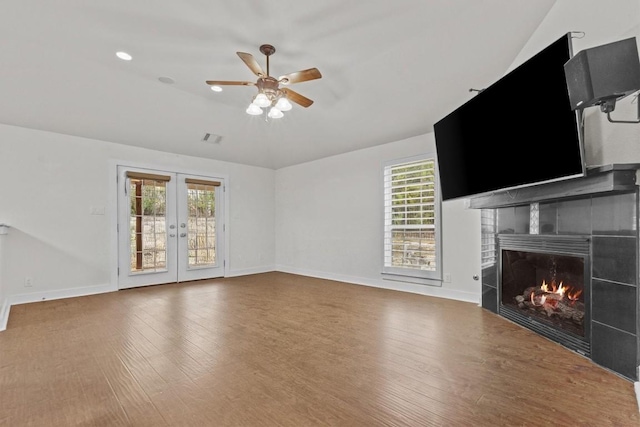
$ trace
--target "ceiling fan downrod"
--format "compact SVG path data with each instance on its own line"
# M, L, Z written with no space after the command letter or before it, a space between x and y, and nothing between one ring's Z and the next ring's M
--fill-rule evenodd
M267 76L270 76L269 59L270 56L275 53L276 50L275 47L269 44L262 44L259 49L261 53L263 53L266 57L266 72Z

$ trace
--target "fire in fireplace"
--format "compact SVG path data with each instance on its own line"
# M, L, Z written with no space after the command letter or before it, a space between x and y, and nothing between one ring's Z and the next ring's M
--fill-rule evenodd
M574 256L526 251L510 250L502 250L502 274L501 299L502 305L510 308L523 316L542 322L552 327L585 338L585 312L584 259L579 256Z

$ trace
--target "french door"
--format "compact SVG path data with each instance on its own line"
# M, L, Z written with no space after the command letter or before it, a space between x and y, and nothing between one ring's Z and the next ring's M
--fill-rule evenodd
M119 289L219 277L224 276L224 232L223 203L224 179L162 171L118 166L118 285Z

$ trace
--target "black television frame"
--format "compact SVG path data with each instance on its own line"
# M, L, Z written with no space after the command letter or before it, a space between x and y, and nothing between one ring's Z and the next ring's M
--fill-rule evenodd
M573 57L571 34L569 31L511 71L440 120L434 124L434 131L439 171L442 201L468 198L586 176L583 117L582 110L572 111L564 71L564 63ZM495 126L517 126L504 122L522 116L535 110L529 105L526 112L512 110L519 108L518 100L538 107L535 117L544 120L546 115L560 113L567 118L554 123L562 124L564 135L568 135L572 140L558 146L567 152L562 153L563 158L570 156L573 164L554 175L554 172L537 172L532 164L527 164L520 161L514 162L517 166L501 164L499 159L507 154L498 152L493 153L494 158L488 167L494 169L503 166L505 170L515 174L520 173L518 166L523 167L531 176L510 180L511 176L499 177L496 171L486 185L480 186L478 182L469 180L482 178L472 173L479 168L473 165L475 161L489 158L480 150L492 150L496 148L490 140L478 141L471 131L462 129L464 125L471 126L475 125L492 129L499 129ZM568 56L564 62L555 65L551 90L554 96L552 102L564 99L565 107L560 104L546 104L539 93L528 94L529 98L520 93L514 93L510 99L505 94L528 86L523 79L534 74L545 66L556 50L564 52L565 47ZM482 108L490 110L481 117L491 117L491 122L485 123L470 115L469 111L483 111ZM502 132L502 140L498 141L498 149L506 149L505 144L518 145L521 141L514 139L510 142L506 141L505 132ZM457 150L443 146L447 144L453 144L451 133L458 134ZM529 149L536 150L531 136L525 136L524 141L533 144ZM463 180L464 192L460 188L452 189L454 185L458 185ZM527 133L526 122L520 121L523 131ZM541 154L533 156L532 161L539 162ZM556 168L560 159L554 159L551 166ZM544 105L552 106L550 114L545 110ZM545 141L544 147L549 149L550 141ZM540 86L543 78L533 84ZM539 168L546 168L547 164L539 164ZM462 167L466 174L458 174ZM533 123L539 126L544 127L544 123ZM459 124L460 120L468 120L463 124ZM463 149L470 153L457 152ZM512 109L506 111L500 109Z

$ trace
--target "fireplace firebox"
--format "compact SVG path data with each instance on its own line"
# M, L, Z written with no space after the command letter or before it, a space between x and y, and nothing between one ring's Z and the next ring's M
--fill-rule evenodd
M590 355L590 318L589 303L590 291L589 238L581 236L498 235L498 245L501 254L499 282L499 313L506 317L586 356Z

